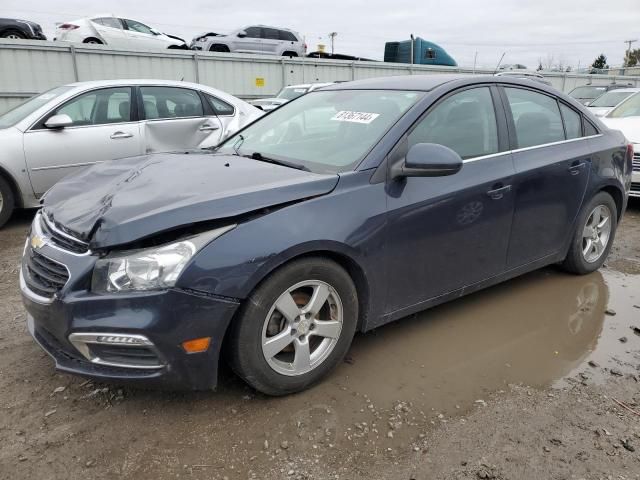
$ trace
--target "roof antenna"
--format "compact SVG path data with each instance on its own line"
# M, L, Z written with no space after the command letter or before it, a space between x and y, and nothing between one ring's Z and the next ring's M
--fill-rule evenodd
M507 52L503 52L502 56L501 56L499 61L496 67L496 68L493 73L495 75L497 72L504 57L506 53Z

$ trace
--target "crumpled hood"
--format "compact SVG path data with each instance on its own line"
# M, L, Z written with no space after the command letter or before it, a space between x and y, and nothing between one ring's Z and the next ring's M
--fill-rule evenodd
M329 193L338 182L338 175L317 174L237 156L225 156L199 153L181 154L164 153L105 162L86 169L59 182L45 195L44 210L54 222L90 244L91 249L104 248L129 243L165 231L194 223L228 218L264 208Z

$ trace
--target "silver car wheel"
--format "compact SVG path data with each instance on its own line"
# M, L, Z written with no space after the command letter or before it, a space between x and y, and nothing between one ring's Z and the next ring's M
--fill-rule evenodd
M5 38L10 39L21 39L23 38L16 34L10 34L5 37Z
M343 304L336 290L327 283L317 280L307 280L293 285L280 295L270 310L265 320L262 331L262 351L265 359L271 368L278 373L289 376L298 376L309 372L323 363L336 346L343 326Z
M583 230L582 241L582 251L585 261L589 263L593 263L600 259L607 247L611 234L611 219L612 213L606 205L598 205L593 210L588 217L586 224Z

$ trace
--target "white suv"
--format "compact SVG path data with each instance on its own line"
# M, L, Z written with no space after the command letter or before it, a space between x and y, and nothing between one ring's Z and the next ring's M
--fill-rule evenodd
M190 48L197 50L220 52L225 52L259 54L266 54L280 56L291 56L296 57L305 55L307 47L298 33L287 29L259 25L255 25L239 29L228 34L223 34L208 32L195 37L192 42Z

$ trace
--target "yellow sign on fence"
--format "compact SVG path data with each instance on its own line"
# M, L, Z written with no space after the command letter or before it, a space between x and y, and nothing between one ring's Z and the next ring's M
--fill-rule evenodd
M262 77L256 77L255 80L255 86L258 87L264 87L265 85L265 79Z

